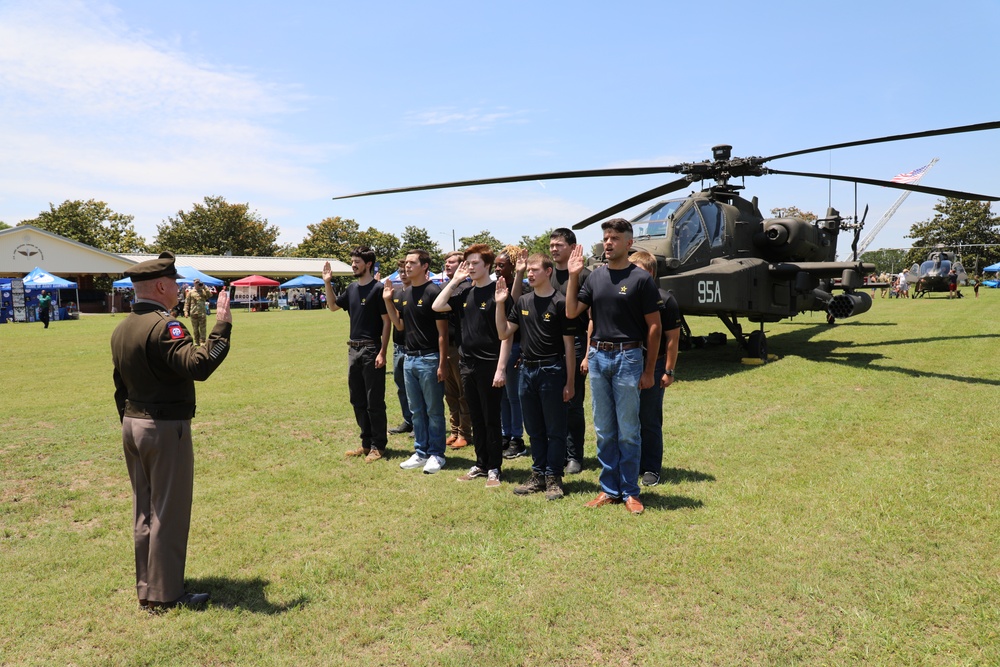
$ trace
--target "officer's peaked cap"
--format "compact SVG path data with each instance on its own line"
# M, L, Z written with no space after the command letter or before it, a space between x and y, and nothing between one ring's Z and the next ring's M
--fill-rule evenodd
M175 265L175 255L169 252L162 252L158 258L144 261L134 265L123 274L134 282L138 282L156 279L162 277L176 277L179 275L176 270Z

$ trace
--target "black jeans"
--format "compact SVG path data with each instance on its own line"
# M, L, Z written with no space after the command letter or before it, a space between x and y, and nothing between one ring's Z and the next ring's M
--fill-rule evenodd
M460 372L464 395L469 408L472 425L472 432L478 467L484 470L500 469L502 464L501 409L501 402L504 388L491 386L497 367L497 361L482 361L462 358L460 362Z
M568 433L566 443L566 458L575 460L582 463L584 455L584 441L586 429L585 414L586 376L579 371L579 367L586 354L585 345L586 339L584 338L582 343L578 338L575 345L576 360L575 358L576 370L574 392L574 396L568 404Z
M374 447L384 451L387 444L387 423L385 397L386 367L376 368L375 363L379 348L374 346L357 348L349 348L349 361L348 378L350 399L361 434L362 446L366 448Z

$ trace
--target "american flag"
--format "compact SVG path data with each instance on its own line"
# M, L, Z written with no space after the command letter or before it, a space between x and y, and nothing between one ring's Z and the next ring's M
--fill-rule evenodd
M908 184L913 184L919 180L930 165L925 165L925 166L915 170L897 175L891 179L892 182Z

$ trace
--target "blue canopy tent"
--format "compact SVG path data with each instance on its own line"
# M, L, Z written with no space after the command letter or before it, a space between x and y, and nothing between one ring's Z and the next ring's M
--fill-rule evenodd
M177 280L183 284L187 284L195 279L199 279L203 284L218 287L224 286L224 281L204 273L190 266L177 266L176 271L187 280Z
M22 279L26 289L37 290L45 289L54 291L56 294L56 301L57 305L61 303L59 290L66 289L72 289L76 291L76 303L79 304L78 284L53 275L45 271L39 267L36 267Z
M447 280L443 273L436 274L430 271L429 276L429 280L436 284L442 284ZM397 270L385 279L390 281L395 285L401 285L402 283L399 277L399 271Z
M322 286L325 284L322 278L309 275L301 275L280 285L281 289L295 288L300 287L315 287Z
M982 273L1000 272L1000 263L996 263L986 267L982 269ZM982 283L988 287L995 288L1000 287L1000 279L995 279L993 280L986 280Z

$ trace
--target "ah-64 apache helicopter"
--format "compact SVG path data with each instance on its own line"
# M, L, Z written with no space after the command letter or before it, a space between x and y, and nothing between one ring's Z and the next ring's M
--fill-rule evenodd
M764 325L808 311L825 311L829 322L866 312L871 306L871 298L862 290L863 276L874 272L874 265L857 261L836 262L837 237L842 230L853 229L855 251L863 222L845 220L835 209L829 208L826 216L811 222L796 218L765 218L759 210L757 198L745 199L738 194L745 186L731 183L733 179L774 174L835 180L894 188L953 198L998 201L998 197L862 177L776 170L763 166L773 160L841 148L1000 128L1000 121L835 144L763 157L732 158L730 145L713 147L713 160L664 166L614 168L534 174L386 189L341 196L334 199L479 185L572 178L676 173L682 177L618 203L573 225L578 229L682 189L695 182L709 180L716 184L682 198L658 202L633 219L634 250L644 249L657 257L659 286L674 293L683 315L718 316L750 357L768 359ZM738 318L761 324L759 329L745 336Z

